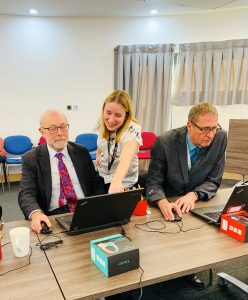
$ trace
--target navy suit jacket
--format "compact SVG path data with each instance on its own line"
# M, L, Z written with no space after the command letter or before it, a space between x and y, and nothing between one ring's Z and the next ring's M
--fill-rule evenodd
M22 158L23 161L22 166L22 175L18 200L21 209L24 214L25 218L28 218L31 212L40 208L45 214L48 212L51 200L52 186L52 181L50 161L49 153L46 144L43 144L27 152ZM68 142L68 152L72 161L79 181L82 189L86 197L91 195L100 194L104 194L104 184L102 179L95 170L90 154L86 148L73 142Z
M198 159L189 171L188 166L186 132L187 128L185 126L180 128L171 130L158 137L151 152L151 160L147 176L147 194L151 202L174 196L181 196L191 191L197 191L206 192L208 199L214 196L217 190L220 185L222 176L224 171L225 153L227 142L227 136L225 130L220 130L215 136L211 144L207 147L201 148Z

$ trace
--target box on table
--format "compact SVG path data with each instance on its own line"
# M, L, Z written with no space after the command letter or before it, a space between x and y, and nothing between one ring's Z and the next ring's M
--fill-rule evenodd
M247 212L243 210L242 211L225 214L222 215L221 222L220 231L229 235L234 238L243 243L248 242L248 212Z
M139 250L137 247L133 246L129 239L124 236L120 234L117 234L90 241L91 255L91 259L94 264L101 270L106 277L108 277L122 273L139 268Z

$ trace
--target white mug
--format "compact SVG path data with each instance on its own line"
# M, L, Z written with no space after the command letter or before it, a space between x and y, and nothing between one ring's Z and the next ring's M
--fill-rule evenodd
M22 257L28 255L30 250L30 229L26 227L18 227L9 231L9 233L12 245L13 250L16 257Z

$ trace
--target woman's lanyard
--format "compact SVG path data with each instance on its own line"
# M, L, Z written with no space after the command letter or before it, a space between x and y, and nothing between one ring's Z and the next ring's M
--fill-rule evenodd
M116 157L117 150L118 146L118 144L116 141L115 144L112 157L110 161L110 139L108 142L108 171L110 171Z

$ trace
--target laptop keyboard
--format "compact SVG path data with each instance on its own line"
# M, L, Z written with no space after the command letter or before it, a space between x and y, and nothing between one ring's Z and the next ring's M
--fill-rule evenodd
M218 211L214 212L208 212L203 214L205 215L217 221L218 221L219 218L222 212L223 211Z
M72 222L72 215L70 214L71 215L67 215L63 217L63 223L66 224L70 227L70 226Z
M70 220L65 220L65 223L69 226L70 226L72 222L71 218Z

